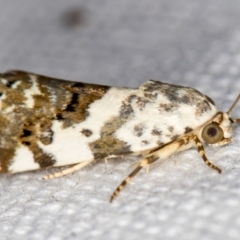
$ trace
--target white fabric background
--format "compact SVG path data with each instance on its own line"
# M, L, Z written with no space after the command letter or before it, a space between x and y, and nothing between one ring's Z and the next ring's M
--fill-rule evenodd
M160 80L194 87L213 98L221 110L227 110L240 91L240 0L204 0L200 1L184 0L123 0L119 1L103 0L91 0L87 1L67 0L0 0L0 71L4 72L11 69L19 69L66 79L110 85L135 87L148 79ZM152 167L150 173L140 172L111 205L108 201L111 193L120 182L129 172L129 167L134 161L126 158L122 160L110 160L106 165L103 160L65 178L46 181L41 180L41 176L58 169L51 169L34 172L0 176L0 239L49 239L53 240L64 239L179 239L188 240L197 239L240 239L240 127L234 127L235 141L230 145L216 149L206 147L207 157L224 171L221 175L206 167L194 148L186 151ZM239 106L234 110L234 115L240 117Z

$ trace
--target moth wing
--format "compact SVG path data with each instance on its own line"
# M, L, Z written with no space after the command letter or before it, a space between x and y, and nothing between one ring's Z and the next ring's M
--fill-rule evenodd
M88 126L94 124L96 129L98 128L97 124L90 120L91 112L89 111L90 105L102 98L110 87L97 85L61 80L20 71L12 71L0 75L0 132L1 172L15 172L31 170L49 166L56 166L73 164L83 161L88 161L94 158L88 142L97 137L97 132L89 131Z
M127 143L131 152L139 152L160 147L188 133L210 120L218 111L213 101L208 97L192 88L165 83L157 81L149 80L141 85L135 94L128 98L124 103L123 109L130 109L132 111L128 120L123 123L120 128L116 130L115 136L120 140Z

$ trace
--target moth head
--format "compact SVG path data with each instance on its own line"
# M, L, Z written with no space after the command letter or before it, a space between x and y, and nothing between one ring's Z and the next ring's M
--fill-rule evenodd
M230 126L234 123L240 123L240 119L235 119L230 117L233 110L237 103L240 99L240 93L239 95L230 108L226 113L220 112L217 113L212 119L212 120L203 126L200 132L201 133L201 137L206 143L211 144L218 145L222 145L227 144L227 143L232 141L232 126Z

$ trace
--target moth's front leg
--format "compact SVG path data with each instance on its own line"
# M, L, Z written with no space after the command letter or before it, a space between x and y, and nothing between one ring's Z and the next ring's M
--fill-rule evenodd
M177 151L181 151L191 147L194 143L196 147L199 154L202 158L207 166L221 173L221 169L216 166L209 161L206 156L205 153L203 145L196 135L190 135L188 136L184 136L163 146L156 148L152 150L140 161L138 162L136 167L121 183L116 189L111 196L110 201L111 202L114 200L119 193L136 174L143 168L149 169L150 165L159 159L163 159L167 158Z
M206 165L215 170L219 172L220 173L223 171L218 167L211 163L206 156L205 153L203 145L200 140L199 140L197 136L196 137L195 135L193 139L199 154L202 158L204 161Z

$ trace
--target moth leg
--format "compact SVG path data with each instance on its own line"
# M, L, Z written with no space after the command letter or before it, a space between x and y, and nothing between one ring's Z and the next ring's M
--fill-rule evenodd
M221 146L225 145L233 141L233 140L232 136L231 138L226 138L224 139L220 142L215 145ZM214 145L214 144L213 143L213 145Z
M45 180L61 177L72 173L79 170L92 162L94 160L89 160L91 161L85 161L68 168L59 172L53 173L55 174L50 174L43 177L44 181Z
M238 123L239 124L240 123L240 119L236 119L230 118L230 121L233 123Z
M109 159L118 158L122 158L125 156L123 155L111 155L104 158L105 164L106 162L107 164Z
M150 164L150 160L146 158L147 159L142 159L138 164L134 170L125 178L115 190L112 194L110 198L110 202L112 202L116 197L119 193L136 174L144 167L148 167Z
M150 165L146 166L146 174L149 174L150 169Z
M206 165L215 170L219 172L220 174L222 171L222 170L210 162L207 158L205 154L204 148L203 145L200 140L196 137L195 136L194 141L196 146L199 154L202 158L204 161Z
M115 190L112 194L110 198L110 202L112 202L116 197L119 193L127 184L142 168L143 167L139 165L127 176Z
M111 203L119 193L126 185L142 168L146 168L147 173L149 170L150 165L156 161L160 158L165 159L180 149L184 145L188 144L189 142L188 138L183 138L176 141L172 142L163 146L159 148L154 149L146 154L147 154L137 165L135 169L128 175L116 189L111 196L110 201Z

